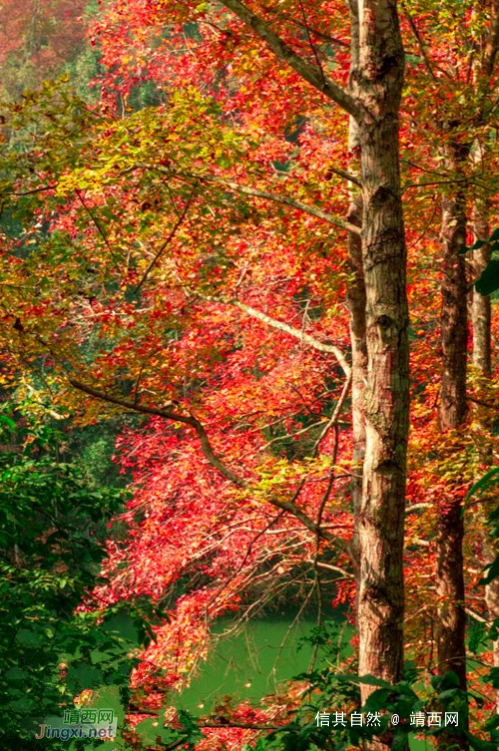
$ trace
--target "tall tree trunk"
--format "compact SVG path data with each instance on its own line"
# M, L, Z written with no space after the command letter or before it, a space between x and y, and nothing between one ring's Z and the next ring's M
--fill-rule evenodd
M408 312L406 294L406 253L400 184L399 163L398 116L404 69L404 54L400 34L396 2L392 0L365 0L359 4L359 64L352 76L351 87L364 108L362 117L358 119L361 154L362 192L362 250L366 296L367 381L365 389L366 448L361 506L359 517L360 579L358 613L359 635L359 675L372 674L395 684L403 676L403 618L404 614L403 551L407 443L408 431ZM362 697L364 701L374 688L363 684Z
M366 298L362 254L362 243L359 235L349 231L348 236L348 256L349 278L347 297L349 317L352 365L352 413L353 435L352 478L352 502L354 517L354 531L352 543L352 554L357 586L357 599L359 594L359 576L360 572L359 551L359 517L362 495L362 482L366 440L364 408L364 391L367 380L366 309ZM360 166L359 159L360 150L359 131L356 120L350 116L349 125L349 173L358 176ZM351 36L351 74L357 69L359 59L359 24L357 0L350 0ZM347 218L350 223L360 227L362 223L362 199L359 187L350 182L350 201Z
M361 156L362 210L362 252L366 298L367 381L364 392L366 443L361 502L359 513L359 545L360 579L358 607L359 639L359 668L361 675L370 673L394 683L403 676L403 618L404 614L403 551L407 444L409 419L408 312L406 293L406 254L399 170L399 112L404 73L404 57L396 0L351 0L359 21L358 64L354 65L347 91L327 76L323 67L297 54L264 18L257 15L240 0L223 0L223 5L230 9L260 37L276 55L325 96L334 101L357 121ZM362 685L362 698L367 698L373 687Z
M473 289L472 312L473 338L473 353L472 360L475 370L486 383L491 377L491 300ZM490 440L492 427L491 421L481 416L481 409L477 408L476 422L479 435L479 460L485 471L492 466L493 456ZM473 224L475 239L486 240L490 235L490 226L488 220L488 207L485 200L476 199L473 211ZM489 623L499 618L499 579L494 579L485 589L485 600ZM485 245L474 252L473 265L473 277L478 278L490 261L490 245ZM485 528L483 536L484 565L491 564L499 551L489 538ZM483 499L484 522L488 514L495 506L495 496L487 497ZM499 669L499 638L493 642L493 666ZM495 693L496 710L499 714L499 689Z
M363 469L365 456L366 436L364 409L364 392L367 381L366 311L366 294L364 280L362 257L362 246L360 237L349 232L348 241L348 251L350 276L347 294L347 299L350 316L350 334L352 361L352 416L353 438L352 473L352 502L354 517L354 533L352 543L352 554L357 584L357 596L359 593L360 554L359 547L359 517L361 506ZM348 221L361 227L362 203L361 197L353 194L348 213Z
M464 190L458 188L452 195L445 195L442 200L442 221L441 238L443 246L443 262L441 292L441 337L443 365L439 417L441 429L450 433L463 427L467 416L466 395L467 348L467 287L465 259L459 252L466 240L466 196ZM439 675L453 670L458 676L461 688L466 691L465 598L462 543L464 534L462 507L461 477L455 476L437 509L436 558L436 589L438 598L436 635L438 667ZM447 169L455 174L459 174L470 150L465 146L453 144L447 147ZM455 434L450 436L449 456L460 453ZM447 748L448 740L444 734L439 740L439 747ZM468 744L463 740L459 746L465 748Z

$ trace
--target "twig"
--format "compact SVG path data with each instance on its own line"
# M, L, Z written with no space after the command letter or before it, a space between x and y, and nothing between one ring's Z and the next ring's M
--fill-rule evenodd
M262 312L237 300L232 300L226 301L213 298L206 298L218 302L233 305L249 315L277 329L285 332L308 344L319 351L334 354L346 376L349 377L351 373L351 369L342 351L334 345L326 344L295 327L273 318Z
M315 46L313 43L308 25L302 0L299 0L300 8L303 20L303 24L305 28L309 45L312 50L313 54L322 77L323 85L326 84L326 79L323 67L322 65Z
M117 261L117 259L105 233L99 221L85 201L81 192L79 189L75 189L75 192L83 207L90 217L97 229L115 262Z
M161 246L156 254L149 264L140 281L134 290L136 294L148 278L150 272L157 262L164 251L173 239L184 220L186 216L194 197L197 185L195 184L180 216L164 242Z

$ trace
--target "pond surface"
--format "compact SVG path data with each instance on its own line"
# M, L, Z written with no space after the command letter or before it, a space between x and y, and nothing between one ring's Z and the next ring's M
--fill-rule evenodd
M316 621L306 617L295 623L293 613L254 620L236 632L224 635L235 624L223 619L214 630L219 637L206 662L201 664L189 687L180 692L169 696L169 703L196 716L208 713L214 705L231 696L235 705L242 700L257 703L265 696L276 692L280 684L310 670L314 649L312 637L316 629ZM315 663L315 668L338 664L352 653L350 643L354 628L347 623L343 613L338 611L335 618L323 623L330 635L330 642L327 653L319 649ZM110 707L117 713L120 725L124 717L124 710L120 702L119 686L107 686L96 690L92 703L94 707ZM144 741L151 742L159 736L167 743L171 738L170 733L152 720L146 720L137 727ZM133 627L126 619L122 623L116 622L112 625L133 640ZM410 738L410 751L430 751L432 745ZM127 748L119 738L109 746L109 751L123 751ZM329 707L326 711L344 711L343 707Z
M213 703L230 694L241 701L257 701L268 694L274 693L282 682L310 669L314 651L310 638L317 625L315 621L304 619L295 624L289 617L273 617L250 622L239 633L221 637L206 662L200 668L191 685L180 694L172 698L172 703L193 712L208 711ZM336 660L351 653L350 641L352 634L352 629L341 616L335 622L338 642L328 659ZM319 650L315 666L325 665L324 655ZM229 623L222 623L217 630L219 634L228 628Z

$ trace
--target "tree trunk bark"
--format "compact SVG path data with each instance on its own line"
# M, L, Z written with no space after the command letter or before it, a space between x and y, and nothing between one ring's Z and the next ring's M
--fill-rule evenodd
M353 232L348 232L348 257L349 279L347 293L347 301L349 312L349 319L352 365L352 423L353 431L352 480L352 503L354 518L354 532L352 542L352 559L356 580L358 601L360 568L359 549L359 515L361 506L363 469L366 444L364 406L364 391L367 380L366 309L366 296L362 255L362 244L361 237ZM359 59L359 33L358 0L350 0L351 33L351 75L357 70ZM349 127L349 173L358 176L360 164L359 158L360 154L359 128L355 119L350 116ZM359 187L350 182L350 201L347 218L350 223L360 227L362 223L362 198Z
M361 505L359 517L360 579L358 611L359 637L359 675L371 674L395 684L403 676L403 618L404 614L403 551L406 468L409 405L408 392L408 312L406 294L406 253L399 173L399 107L404 71L404 56L399 27L396 2L392 0L365 0L359 3L359 64L352 76L351 87L363 108L363 116L358 120L361 152L362 198L362 250L366 297L367 380L365 392L366 445ZM363 702L374 688L364 684L361 688Z
M466 196L464 190L458 189L451 195L445 195L442 200L442 224L441 237L443 248L443 262L441 292L441 338L443 363L439 417L441 431L450 433L463 427L467 417L466 394L467 351L467 286L465 260L459 251L466 241ZM436 632L438 671L440 676L452 670L457 674L461 688L466 691L465 598L462 544L464 533L462 498L462 478L457 476L448 484L448 488L437 509L436 552L437 627ZM447 150L447 168L452 172L458 174L469 154L469 149L461 145L448 145ZM451 438L449 452L457 456L460 451L455 433ZM444 734L438 741L439 747L447 748L449 740ZM458 743L461 748L467 748L467 743L464 739Z
M485 297L473 289L472 312L473 338L473 350L472 361L476 371L485 382L491 379L491 305L490 296ZM490 440L492 426L489 420L480 417L480 408L477 408L476 422L479 434L479 460L485 471L492 466L493 456ZM477 200L474 205L473 216L474 235L476 239L485 240L490 236L490 226L488 220L488 208L486 202ZM485 601L489 623L499 618L499 578L485 586ZM490 245L485 245L474 252L473 265L473 277L478 278L490 261ZM487 527L483 533L483 543L484 565L491 564L499 551L489 538ZM489 513L495 506L495 497L483 497L483 521L485 522ZM499 669L499 638L493 642L493 666ZM499 713L499 690L495 690L496 713Z
M357 595L359 588L360 559L359 542L359 515L361 506L363 469L365 456L366 437L364 407L364 392L367 379L367 356L365 312L366 306L366 296L362 260L362 244L359 236L349 233L348 240L349 269L350 277L347 294L347 299L350 316L350 333L352 364L352 416L353 438L352 467L352 502L354 517L354 531L352 543L352 555L357 584ZM362 204L360 197L354 196L351 202L348 213L348 222L361 226Z
M362 212L362 249L366 302L367 382L364 389L364 411L366 427L365 456L359 517L359 545L360 579L358 606L360 674L372 674L395 684L403 675L403 618L404 614L403 551L407 446L409 419L408 311L406 295L406 253L399 170L399 112L404 73L404 57L396 0L351 0L351 7L358 17L358 58L352 56L353 65L348 91L329 78L322 67L300 56L280 38L272 26L238 0L223 0L223 5L230 9L260 37L276 55L324 95L334 101L356 120L361 154ZM362 685L362 699L366 699L373 687Z

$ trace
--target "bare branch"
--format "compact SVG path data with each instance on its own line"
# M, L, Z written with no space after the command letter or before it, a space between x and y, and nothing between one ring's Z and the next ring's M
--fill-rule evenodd
M46 186L42 186L24 191L17 191L9 192L2 194L6 197L18 197L18 196L22 197L48 191L53 190L57 187L58 183L54 183L54 184Z
M350 378L351 369L343 352L336 346L321 342L312 336L299 329L271 317L260 311L237 300L223 301L219 301L214 298L209 298L219 302L225 302L238 308L247 314L278 330L285 332L305 343L322 352L333 354L336 358L346 376Z
M402 5L404 13L418 46L426 68L433 80L437 79L433 70L431 62L422 38L413 18L404 3Z
M351 173L337 167L334 167L328 164L328 169L327 167L328 172L335 174L358 186L358 187L362 187L361 181L358 177Z
M339 417L342 410L351 387L352 377L351 369L346 374L347 377L344 384L340 397L331 417L328 421L325 427L321 432L314 446L313 455L315 456L319 448L321 443L327 434L331 427L338 425ZM333 465L336 465L336 454L337 446L336 444L334 455Z
M491 622L486 619L482 616L469 608L465 608L465 611L467 615L474 619L483 624L489 625L490 627L491 623Z
M326 83L326 79L325 75L316 47L313 43L306 17L305 11L302 0L299 0L300 8L303 20L303 24L306 31L308 42L314 56L317 66L319 69L321 74L323 85Z
M90 217L111 254L111 255L116 262L116 254L115 256L113 249L110 244L106 234L99 220L85 200L82 193L79 189L75 189L75 192L78 198L84 209Z
M203 728L216 729L238 728L242 729L261 730L276 731L285 729L285 726L261 724L249 723L243 723L233 722L224 718L224 723L200 723L199 727Z
M182 224L186 216L195 195L196 185L195 185L185 205L183 210L174 226L154 257L150 262L140 281L136 287L135 292L138 292L147 279L151 270L157 262L164 251L173 239L176 233Z
M487 407L489 408L496 409L498 405L495 403L483 400L467 395L467 400L472 402L472 403Z
M419 547L427 548L431 546L431 543L428 541L420 538L416 538L412 540L411 539L410 543Z
M320 527L297 506L292 502L273 497L268 499L271 504L280 509L288 512L301 522L306 528L325 539L329 541L337 540L334 536L325 529Z
M154 170L172 177L193 179L199 182L207 182L221 185L239 193L280 203L302 211L340 228L360 236L362 230L356 225L350 223L317 207L309 205L288 196L254 188L213 176L190 173L173 172L162 165L142 162L138 162L124 172L128 172L136 169L143 169ZM347 180L360 186L360 181L353 175L340 169L328 166L329 171L342 177Z
M321 568L333 571L342 575L346 579L350 579L355 580L355 576L353 574L338 566L323 562L317 561L316 565Z
M336 358L345 375L349 378L351 374L351 369L343 352L337 346L324 343L314 337L295 327L271 317L264 313L235 299L226 300L226 299L201 294L196 292L195 294L202 299L220 304L230 305L236 307L244 312L248 315L257 319L276 329L284 332L296 338L321 352L333 354Z
M406 509L406 513L412 513L417 510L425 508L430 508L434 505L433 504L425 502L420 502L422 503L417 503L407 507Z

